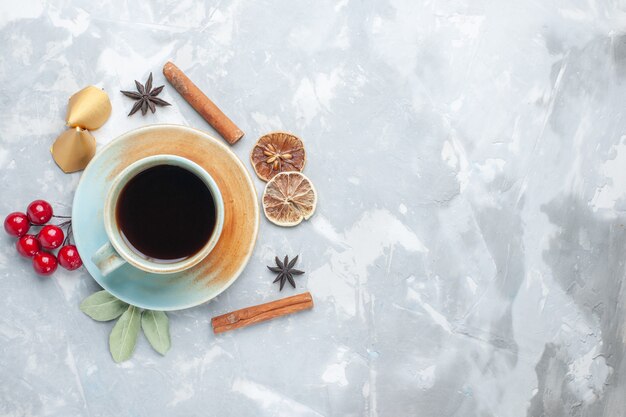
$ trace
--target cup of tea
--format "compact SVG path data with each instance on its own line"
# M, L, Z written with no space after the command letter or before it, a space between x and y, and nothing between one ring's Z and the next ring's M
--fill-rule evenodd
M144 158L133 163L116 176L107 195L103 213L105 230L109 240L93 254L92 261L105 276L126 263L149 273L165 274L181 272L199 263L208 255L218 242L224 224L224 204L219 188L211 176L199 165L183 157L172 155L157 155Z

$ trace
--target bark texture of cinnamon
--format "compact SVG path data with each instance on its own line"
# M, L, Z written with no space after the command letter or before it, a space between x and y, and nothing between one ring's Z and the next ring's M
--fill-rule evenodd
M194 109L231 145L237 142L240 138L244 136L244 132L235 125L189 78L175 65L171 62L167 62L163 68L163 74L171 84Z
M313 301L310 292L304 293L255 306L248 307L218 316L213 317L211 321L214 333L216 334L240 328L304 310L313 308Z

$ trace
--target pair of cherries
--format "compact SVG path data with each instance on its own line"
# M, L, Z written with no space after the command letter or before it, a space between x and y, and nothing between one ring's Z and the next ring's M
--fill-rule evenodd
M75 270L81 266L82 262L75 245L69 244L69 235L67 240L61 227L68 224L68 231L72 221L68 220L60 225L46 224L54 217L67 218L63 216L54 216L52 206L44 200L36 200L29 204L25 213L21 212L10 213L5 219L4 224L5 231L10 235L18 238L16 248L19 254L32 259L34 271L41 275L51 275L56 270L58 265L68 270ZM32 226L43 226L37 235L27 234ZM49 251L61 247L56 256Z

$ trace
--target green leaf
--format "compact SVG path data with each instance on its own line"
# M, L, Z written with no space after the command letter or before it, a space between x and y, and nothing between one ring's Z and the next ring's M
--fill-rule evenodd
M93 294L85 299L80 306L80 310L93 319L99 321L110 321L120 316L127 308L128 304L118 299L106 291L102 290Z
M153 348L163 356L170 348L171 344L169 330L169 321L165 312L157 311L145 310L142 315L141 325L144 333Z
M140 328L140 311L137 307L129 306L116 323L111 332L109 339L109 348L114 361L118 363L126 360L131 357L135 347Z

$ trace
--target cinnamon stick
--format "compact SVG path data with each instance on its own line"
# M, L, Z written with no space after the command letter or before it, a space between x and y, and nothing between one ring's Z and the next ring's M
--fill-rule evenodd
M218 316L212 318L211 322L213 330L216 334L240 328L304 310L313 308L313 301L310 292L304 293L263 304L249 307L238 310Z
M172 85L193 108L228 142L232 145L245 135L216 105L175 65L171 62L167 62L163 68L163 74Z

